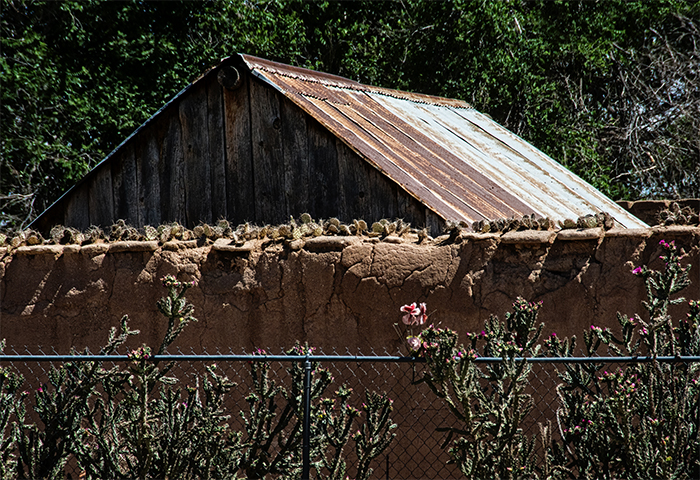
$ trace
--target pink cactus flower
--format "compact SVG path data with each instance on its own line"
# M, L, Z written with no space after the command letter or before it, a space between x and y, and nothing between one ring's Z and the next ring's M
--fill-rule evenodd
M406 314L402 318L403 323L407 325L422 325L426 322L427 318L427 307L425 303L420 303L418 306L415 302L411 304L401 307L401 311Z
M401 306L401 311L405 313L402 319L403 323L407 325L413 324L414 318L420 314L420 310L415 303L411 303L413 304Z
M426 322L427 318L427 308L426 303L420 303L419 308L419 314L416 318L416 321L418 325L422 325Z
M417 351L419 350L421 346L421 342L420 338L413 336L408 336L406 340L409 348L413 351Z

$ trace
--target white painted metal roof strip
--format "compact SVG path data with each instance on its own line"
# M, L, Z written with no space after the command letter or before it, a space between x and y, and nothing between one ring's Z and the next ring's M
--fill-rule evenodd
M610 213L620 225L629 228L644 228L645 224L545 154L463 102L363 85L342 78L245 56L241 56L253 73L288 97L341 139L366 160L404 188L409 193L447 220L464 219L473 220L518 214L538 213L556 220L604 211Z
M379 102L413 124L416 128L430 131L433 140L448 149L458 153L463 160L517 194L524 201L532 206L532 211L551 218L576 217L594 212L606 211L612 214L619 223L628 228L639 228L647 226L591 186L542 152L477 111L425 104L417 104L401 99L369 93Z

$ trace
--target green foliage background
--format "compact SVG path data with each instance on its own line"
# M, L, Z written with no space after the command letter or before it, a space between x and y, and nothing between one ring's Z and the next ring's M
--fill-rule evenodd
M175 94L221 58L240 52L340 75L370 84L463 99L555 158L614 199L699 197L700 193L700 53L700 2L675 0L643 1L541 1L427 0L330 2L294 0L243 0L196 2L123 2L2 0L1 119L0 227L22 227L86 173Z

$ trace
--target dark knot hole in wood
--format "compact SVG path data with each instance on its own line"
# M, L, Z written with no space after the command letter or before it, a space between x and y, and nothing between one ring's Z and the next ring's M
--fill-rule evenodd
M237 69L231 66L225 66L220 69L217 76L217 79L220 85L229 90L234 90L241 86L242 82L242 78L240 74Z

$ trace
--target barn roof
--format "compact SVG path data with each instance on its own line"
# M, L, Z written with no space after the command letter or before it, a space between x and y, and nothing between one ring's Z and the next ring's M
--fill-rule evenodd
M607 212L624 228L643 228L647 225L623 209L589 184L534 147L462 101L365 85L342 77L291 66L241 54L225 59L184 89L140 127L74 187L67 192L34 222L38 227L54 220L56 212L83 201L86 182L100 184L99 169L107 165L133 139L164 115L170 107L186 99L200 82L209 81L212 75L221 75L225 66L245 70L287 98L404 191L444 220L471 221L536 214L554 219L575 218L592 213Z
M647 227L644 223L627 212L592 186L525 141L462 101L369 86L340 77L273 62L246 55L239 56L252 73L286 96L341 139L365 159L442 217L449 220L468 220L491 219L535 213L555 219L574 218L594 212L608 211L623 226L629 228Z

